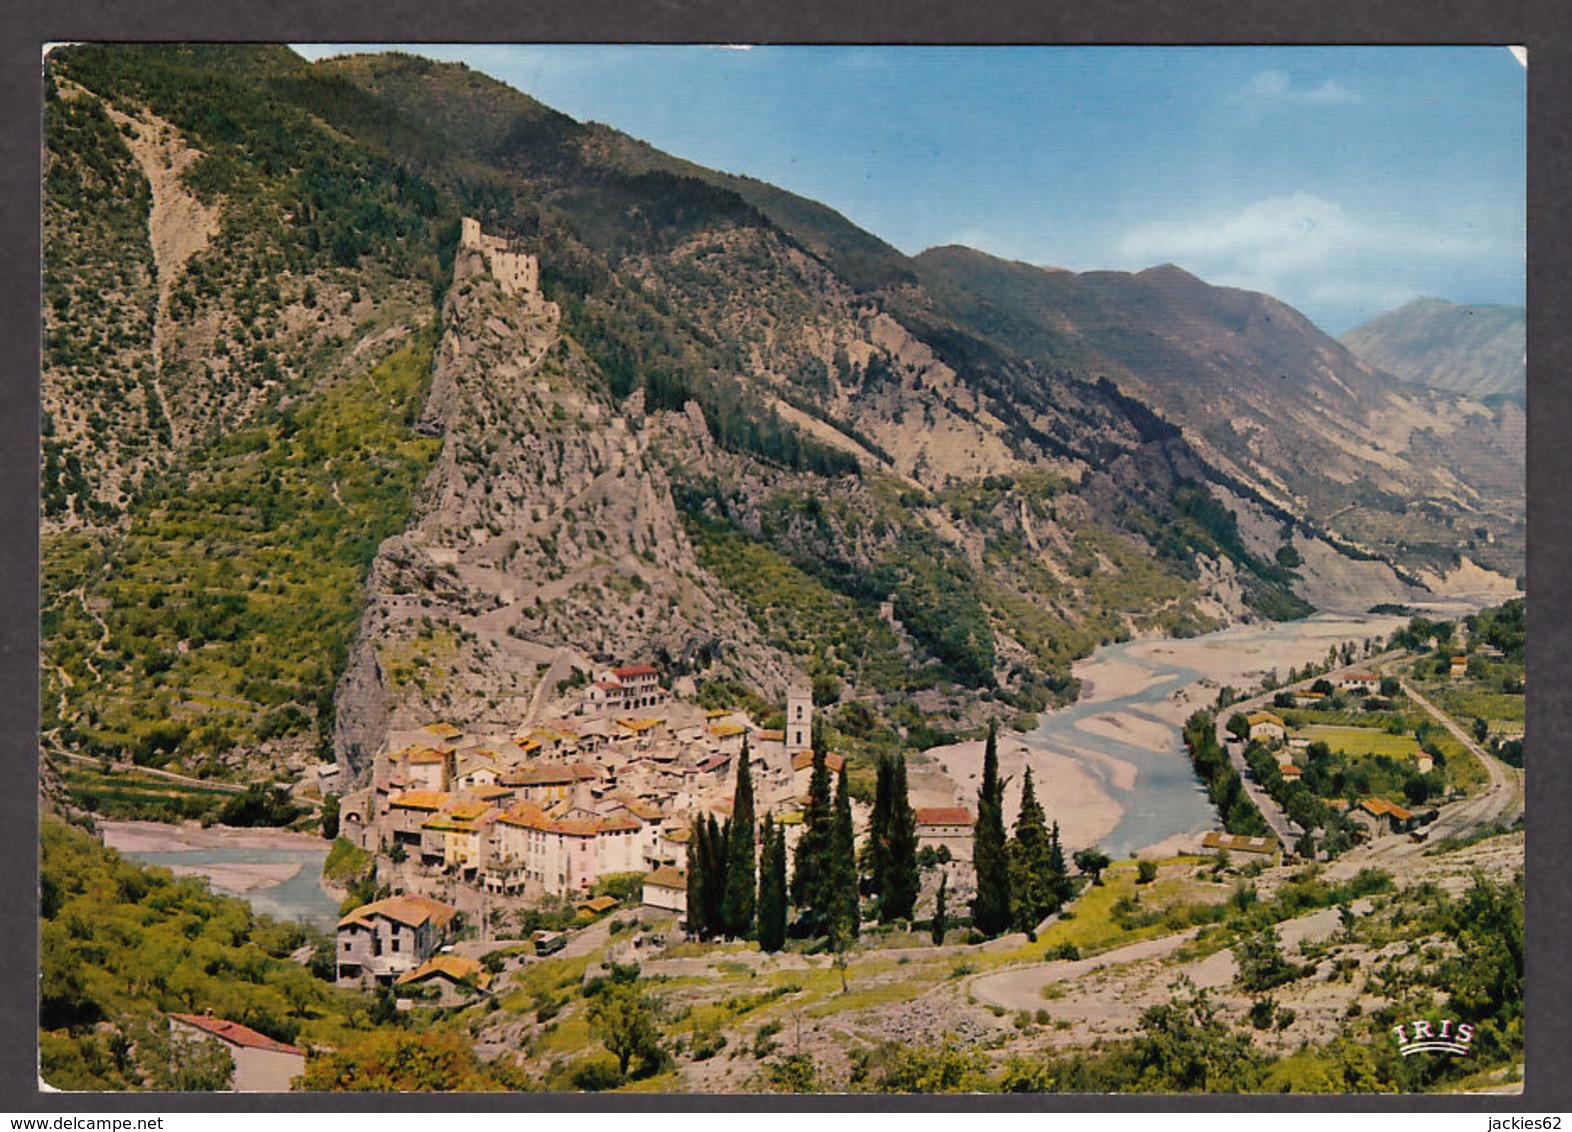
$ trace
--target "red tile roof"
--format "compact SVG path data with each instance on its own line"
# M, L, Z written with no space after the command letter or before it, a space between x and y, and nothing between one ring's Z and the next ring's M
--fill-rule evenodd
M813 751L803 751L794 756L792 763L793 770L797 771L812 767L813 761ZM832 753L826 753L825 762L828 770L833 774L839 772L845 762L842 756Z
M916 825L972 825L974 821L972 814L965 807L933 807L931 808L920 808L915 811Z
M644 879L644 885L649 886L677 890L685 890L687 882L686 872L673 866L663 865L646 875Z
M389 805L393 807L432 811L438 811L449 802L450 796L447 792L433 791L407 791L389 799Z
M658 675L658 669L649 665L635 665L612 669L613 674L619 678L623 678Z
M501 816L500 821L513 826L561 835L590 837L601 833L636 832L643 828L639 822L628 818L604 817L581 819L560 819L549 816L540 807L530 803L523 803Z
M1389 815L1400 821L1407 821L1414 817L1412 813L1402 807L1381 798L1373 797L1362 800L1360 806L1367 812L1377 816Z
M587 764L574 762L568 764L519 766L510 769L499 776L499 782L505 786L520 786L565 785L580 781L599 779L600 772Z
M406 985L438 976L453 983L468 981L479 989L485 990L492 981L491 975L479 961L454 955L441 955L433 957L420 966L401 975L396 981L396 985Z
M271 1052L289 1053L304 1056L304 1051L294 1046L283 1043L239 1023L206 1015L171 1013L169 1017L194 1027L231 1044Z
M440 926L450 922L458 913L458 909L431 898L415 894L406 894L388 898L364 905L351 911L338 922L338 927L342 928L354 923L364 923L378 915L416 928L429 920Z

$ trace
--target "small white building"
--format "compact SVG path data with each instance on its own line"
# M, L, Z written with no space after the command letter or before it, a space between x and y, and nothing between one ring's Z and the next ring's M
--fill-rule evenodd
M242 1024L212 1016L176 1013L168 1015L172 1037L191 1041L218 1039L228 1050L235 1065L229 1088L236 1092L289 1092L293 1079L305 1071L305 1052L299 1048L280 1042Z
M607 714L648 709L664 703L667 697L659 682L659 670L650 665L632 665L600 671L586 690L580 709L580 714Z
M648 906L676 912L682 915L686 915L687 875L684 870L671 866L661 866L647 875L644 880L642 894L642 903Z
M947 848L954 860L972 861L975 832L975 818L965 807L942 807L920 808L914 812L919 847Z

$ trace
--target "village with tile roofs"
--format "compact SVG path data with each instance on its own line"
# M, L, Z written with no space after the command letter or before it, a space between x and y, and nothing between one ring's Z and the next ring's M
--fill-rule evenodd
M786 694L784 728L763 728L744 711L707 710L664 687L657 667L639 664L599 670L584 689L574 712L503 735L472 733L445 720L390 734L374 761L370 784L341 796L339 836L392 865L396 895L360 906L339 920L337 980L345 985L406 985L414 979L459 982L467 976L427 967L462 907L489 913L533 906L554 898L590 906L596 884L609 876L642 876L643 904L681 914L685 910L687 845L694 818L730 816L738 757L748 747L758 815L772 814L792 850L801 832L813 760L813 700L806 682L793 683ZM964 805L916 809L919 844L943 850L946 861L969 862L974 816ZM832 776L842 770L843 756L827 752L824 760ZM858 830L867 823L866 807L857 801L852 808ZM472 970L464 986L476 988Z

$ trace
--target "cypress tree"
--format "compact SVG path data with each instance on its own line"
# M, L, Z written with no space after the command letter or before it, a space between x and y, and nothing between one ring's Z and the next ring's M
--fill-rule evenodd
M736 938L747 938L753 931L756 907L756 872L754 804L749 751L745 739L738 762L726 856L726 880L721 911L722 929L726 935Z
M1051 827L1049 857L1050 894L1052 899L1050 911L1058 910L1071 896L1073 887L1069 877L1068 868L1062 848L1058 824L1056 820Z
M701 937L706 927L704 920L705 864L703 850L705 835L704 824L701 818L696 817L690 828L690 835L687 846L687 879L686 924L688 934L693 937Z
M866 891L871 895L878 896L884 893L888 881L890 824L892 815L895 758L880 757L877 764L875 799L870 817L869 832L862 859L863 871L867 878Z
M1008 928L1011 914L1005 832L1002 814L1003 789L998 770L996 724L990 723L984 754L983 777L978 796L978 815L974 830L974 865L976 876L976 895L973 902L973 924L986 936L996 936Z
M843 951L859 933L859 902L853 826L846 770L844 764L839 775L834 803L830 845L828 900L823 912L834 950Z
M824 751L815 747L807 805L804 816L804 831L797 845L793 867L790 891L791 901L797 907L802 931L810 935L823 929L822 919L827 903L831 846L832 804L829 773Z
M1051 840L1043 810L1036 798L1031 770L1029 766L1025 772L1020 810L1009 849L1011 881L1010 890L1015 928L1022 931L1032 931L1052 907Z
M775 825L771 816L767 814L764 819L760 855L760 874L757 905L758 937L761 949L766 952L779 951L784 944L787 918L787 891L784 828Z
M948 928L946 902L947 874L941 873L941 880L937 895L935 912L931 926L931 937L935 945L942 945Z
M729 827L729 822L724 826L718 823L713 813L704 824L700 853L703 862L700 917L699 921L703 926L701 938L710 938L722 932L721 910L726 886L726 849ZM690 908L690 922L695 918Z
M920 886L920 874L917 861L918 838L914 811L909 803L906 762L903 756L893 759L890 813L888 818L884 883L880 906L880 922L912 918Z

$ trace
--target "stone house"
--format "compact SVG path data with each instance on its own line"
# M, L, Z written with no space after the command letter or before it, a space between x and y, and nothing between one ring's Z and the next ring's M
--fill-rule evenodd
M1201 844L1203 849L1214 851L1241 852L1265 855L1275 855L1279 849L1278 841L1271 837L1238 835L1224 832L1210 831L1203 836Z
M647 709L663 703L667 697L659 682L659 670L650 665L633 665L604 670L599 673L586 689L580 707L580 714L608 714Z
M459 910L454 907L424 896L405 894L363 905L342 918L337 925L337 981L342 985L392 984L400 975L419 966L442 946Z
M1403 833L1411 831L1417 823L1415 815L1404 807L1378 797L1372 797L1361 800L1357 808L1351 812L1351 817L1377 836L1388 833Z
M459 1005L491 990L492 976L478 960L455 955L439 954L397 978L394 986L400 990L426 988L435 995L435 1004L439 1006Z
M498 785L511 789L520 800L543 806L572 799L576 787L601 779L601 773L597 768L581 762L554 764L534 764L509 768L500 774L497 781Z
M385 827L390 845L399 844L418 853L423 847L422 827L451 803L451 795L445 792L422 790L411 790L389 796Z
M499 811L489 803L481 801L462 801L422 824L423 856L428 835L440 835L440 861L443 868L471 875L485 867L492 847L492 828Z

